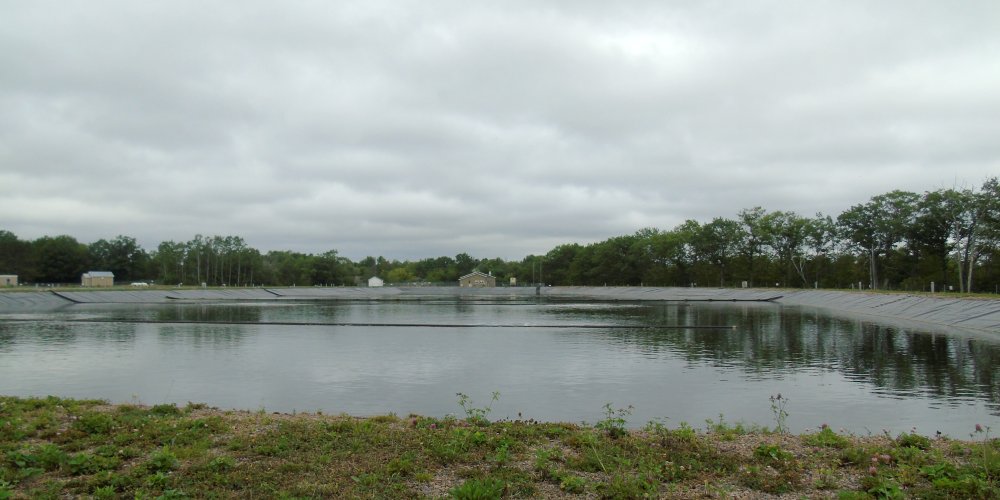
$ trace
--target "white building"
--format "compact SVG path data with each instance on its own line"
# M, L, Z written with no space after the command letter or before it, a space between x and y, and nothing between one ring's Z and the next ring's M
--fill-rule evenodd
M0 275L0 286L18 286L18 275Z
M368 279L368 286L371 287L380 287L384 286L384 280L376 276L374 276Z

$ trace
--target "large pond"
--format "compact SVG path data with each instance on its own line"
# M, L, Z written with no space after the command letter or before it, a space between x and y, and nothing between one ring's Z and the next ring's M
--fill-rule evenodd
M289 412L300 411L365 415L382 414L463 415L455 393L468 394L474 407L486 407L494 390L500 393L489 417L596 423L609 402L614 409L634 406L628 422L635 428L655 419L673 428L684 422L703 428L707 419L774 427L775 420L770 397L781 395L792 431L813 429L824 423L858 434L916 431L965 439L978 423L1000 428L1000 340L991 336L915 330L770 303L733 304L430 300L426 301L365 301L184 303L153 305L77 305L42 313L0 314L0 394L110 399L114 402L204 402L216 407Z

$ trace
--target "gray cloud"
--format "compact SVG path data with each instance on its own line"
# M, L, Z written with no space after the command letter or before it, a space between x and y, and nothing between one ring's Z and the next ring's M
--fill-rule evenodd
M422 258L466 252L483 257L519 258L567 242L590 242L652 226L668 229L690 218L705 221L757 205L773 210L834 214L885 190L974 186L1000 171L1000 68L996 2L965 2L960 9L937 2L631 2L625 6L602 2L508 2L486 5L451 2L332 4L325 2L171 2L167 4L43 2L0 5L0 186L0 226L26 239L68 232L86 242L127 233L150 249L163 240L187 240L195 234L238 234L258 248L321 252L333 248L350 257Z

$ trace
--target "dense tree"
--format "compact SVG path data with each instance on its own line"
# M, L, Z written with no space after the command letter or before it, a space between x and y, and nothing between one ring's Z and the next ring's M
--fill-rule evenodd
M32 262L32 244L28 241L20 240L14 233L4 230L0 230L0 274L14 274L19 275L22 282L31 281L35 280L35 272Z
M888 283L889 277L880 278L884 267L880 259L889 256L904 239L911 224L919 196L914 193L897 190L873 197L868 203L853 206L838 217L838 225L842 231L842 237L854 248L858 249L863 257L868 259L869 267L869 286L874 289L880 288L880 279L884 279L883 288Z
M782 274L782 283L791 284L794 270L800 279L802 287L807 285L802 258L804 254L810 227L810 221L799 216L793 212L776 211L765 215L761 220L766 245L770 247L778 258Z
M87 271L88 253L87 246L67 234L54 237L40 237L32 243L32 252L35 259L34 267L37 272L36 281L51 283L79 283L82 274Z
M93 269L113 272L117 281L126 282L148 278L150 257L138 244L134 238L120 235L109 241L101 239L88 245L89 267Z
M693 253L699 278L698 282L705 284L718 282L720 287L726 284L726 270L732 268L733 259L743 250L746 239L739 222L729 219L717 217L709 223L699 227L691 233L689 243ZM712 275L717 273L717 280Z

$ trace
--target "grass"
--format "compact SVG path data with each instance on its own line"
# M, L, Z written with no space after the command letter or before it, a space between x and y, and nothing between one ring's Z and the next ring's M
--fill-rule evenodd
M1000 440L990 438L988 428L972 434L966 441L913 435L861 437L836 433L825 426L816 432L799 435L727 424L721 418L702 432L682 423L674 429L653 421L641 430L625 429L622 420L628 413L606 405L606 418L595 426L527 421L487 421L488 407L476 409L465 399L466 418L397 417L392 415L367 418L218 410L199 405L110 405L101 401L42 398L0 397L0 498L452 498L473 499L550 497L630 498L659 497L676 498L785 495L797 497L866 498L1000 498Z

